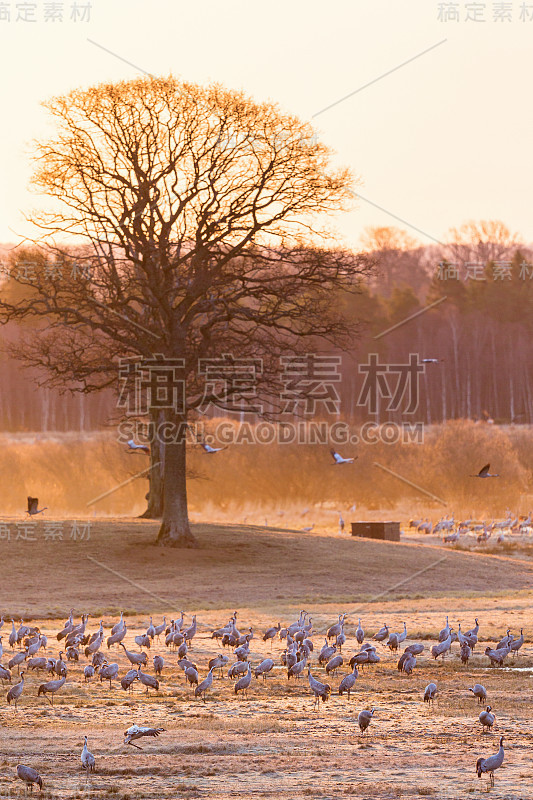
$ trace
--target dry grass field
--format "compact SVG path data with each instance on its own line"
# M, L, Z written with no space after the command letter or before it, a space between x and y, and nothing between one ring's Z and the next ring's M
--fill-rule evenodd
M533 563L526 555L470 553L412 542L396 544L247 526L196 525L199 548L188 552L154 547L156 524L125 519L92 523L89 540L72 541L66 520L64 541L44 541L44 520L38 522L33 541L0 541L3 569L0 608L6 618L30 620L49 636L48 654L57 656L60 647L55 637L71 606L90 614L89 631L96 630L101 617L109 630L122 608L127 616L129 650L139 650L132 639L150 622L172 617L181 609L198 615L199 629L189 654L204 678L209 658L221 650L209 634L237 609L239 629L255 628L250 657L254 664L270 654L270 644L262 642L261 632L272 624L295 621L301 607L309 611L314 625L313 675L325 679L316 659L326 630L341 611L348 612L346 662L357 647L354 636L358 616L370 636L385 622L398 632L406 620L410 641L423 641L429 650L449 613L451 624L468 630L479 616L480 642L467 668L460 663L455 643L451 655L435 663L426 650L410 678L396 670L397 657L378 644L381 663L361 671L350 701L336 692L347 662L330 682L333 692L316 713L306 678L288 681L285 669L278 665L266 682L254 678L247 699L235 696L231 679L217 677L205 704L192 696L177 665L177 656L155 641L148 653L148 672L153 674L152 655L164 655L165 667L157 694L134 682L132 695L122 690L119 683L83 682L84 655L69 670L67 681L52 706L36 693L43 674L29 673L18 711L6 704L4 685L0 702L0 797L24 797L25 787L13 777L18 762L36 767L44 778L43 798L235 798L373 798L462 798L487 794L502 800L533 799L533 702L532 581ZM509 658L504 669L490 669L483 651L487 640L497 641L509 626L516 635L523 625L527 640L515 662ZM492 790L474 774L476 759L494 752L503 733L507 753ZM476 682L484 684L497 719L492 733L483 735L477 718L481 709L467 689ZM123 745L123 732L133 723L165 727L160 739L140 741L141 751ZM96 757L96 772L87 778L79 760L85 734ZM377 709L367 735L360 737L357 712L373 706ZM423 689L433 679L439 689L434 709L423 703ZM111 649L110 660L119 662L121 676L129 669L123 650ZM11 656L7 640L11 624L5 621L3 665ZM275 639L272 652L277 663L284 644Z

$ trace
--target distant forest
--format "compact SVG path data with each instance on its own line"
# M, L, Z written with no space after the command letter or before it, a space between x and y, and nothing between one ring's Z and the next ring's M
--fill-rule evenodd
M377 265L375 276L359 295L339 298L347 314L359 323L359 332L350 351L342 354L341 381L335 385L340 399L340 416L352 423L387 420L434 423L457 418L493 420L497 423L532 424L533 416L533 250L499 221L471 222L450 231L444 244L420 245L404 231L390 227L367 229L362 239L362 250L372 254ZM0 431L91 431L113 424L119 419L115 392L110 389L88 395L42 386L46 376L25 368L8 354L8 345L29 330L11 323L0 331L1 350ZM409 415L404 406L389 412L386 400L375 412L359 402L364 376L357 368L367 362L369 354L377 354L380 364L399 365L407 363L410 353L417 353L420 359L430 359L421 375L418 407ZM9 246L0 247L0 267L8 265L10 254ZM225 412L211 407L207 416L228 416ZM324 345L319 344L317 350L334 353Z

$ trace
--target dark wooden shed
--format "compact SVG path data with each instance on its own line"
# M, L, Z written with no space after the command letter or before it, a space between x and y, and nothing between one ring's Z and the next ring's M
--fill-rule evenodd
M400 522L383 521L381 522L351 522L351 532L352 536L392 541L400 541Z

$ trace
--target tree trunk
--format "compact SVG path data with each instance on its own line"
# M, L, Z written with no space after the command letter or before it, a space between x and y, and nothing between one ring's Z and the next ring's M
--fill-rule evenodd
M168 442L165 446L164 481L164 504L163 517L157 540L158 544L180 547L195 547L197 542L190 529L188 515L186 475L186 435L185 420L176 416L171 421L176 424L171 435L175 435L176 441Z
M139 517L146 519L161 519L163 515L164 505L164 479L165 445L158 434L158 424L164 420L161 410L157 409L150 412L150 429L149 433L150 445L150 463L151 469L148 474L149 488L146 498L148 502L147 510Z

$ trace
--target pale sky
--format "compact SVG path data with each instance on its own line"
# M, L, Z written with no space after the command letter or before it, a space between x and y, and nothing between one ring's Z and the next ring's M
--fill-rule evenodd
M533 71L533 1L477 2L478 8L485 11L485 22L466 21L468 0L446 3L424 0L275 0L259 3L252 0L92 0L91 21L70 21L73 1L24 3L13 0L0 4L1 106L4 112L0 136L0 242L13 242L30 230L22 215L40 200L26 189L31 169L28 154L30 140L45 130L45 114L39 103L47 97L101 82L133 78L142 70L155 74L169 74L200 84L214 80L246 92L258 101L269 99L315 124L321 139L336 150L338 162L350 166L362 180L359 208L338 218L337 226L347 245L356 247L364 226L398 225L425 244L444 236L448 228L470 219L499 219L533 243L533 219L529 194L533 183L532 133L533 115L528 81ZM438 13L441 5L458 9L460 22L439 22ZM44 22L46 6L64 7L64 21ZM34 6L36 22L17 21L18 8ZM493 20L502 9L511 13L511 21ZM317 113L353 92L357 92L325 112ZM11 21L1 19L3 9L10 7ZM406 221L400 224L387 211ZM407 223L428 235L417 234Z

